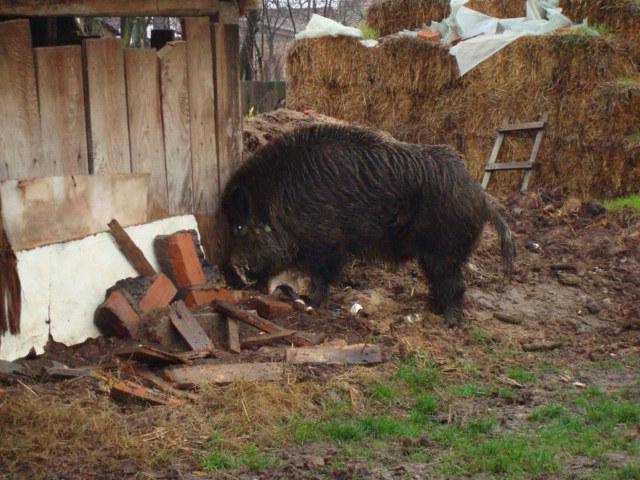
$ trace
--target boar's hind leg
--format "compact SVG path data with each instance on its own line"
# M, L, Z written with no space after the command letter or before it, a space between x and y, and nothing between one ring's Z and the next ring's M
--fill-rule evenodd
M465 287L462 271L462 265L457 262L452 262L451 258L428 255L420 255L419 262L421 267L430 284L430 293L431 307L435 313L443 315L446 323L450 326L455 326L461 324L463 313L463 303Z

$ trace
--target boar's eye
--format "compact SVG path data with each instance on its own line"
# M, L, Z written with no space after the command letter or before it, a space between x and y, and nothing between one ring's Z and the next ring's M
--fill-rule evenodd
M234 227L234 232L237 234L243 234L245 229L243 225L237 225L235 226Z

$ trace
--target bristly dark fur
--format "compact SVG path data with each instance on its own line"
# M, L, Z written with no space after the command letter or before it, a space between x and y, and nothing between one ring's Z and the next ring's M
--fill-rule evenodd
M327 296L329 283L336 279L348 254L397 262L417 258L431 286L433 307L453 323L460 320L464 287L461 269L476 245L485 223L490 221L500 234L505 265L511 272L515 251L510 230L492 203L466 170L459 154L447 146L428 146L389 141L369 130L357 127L329 125L315 125L294 130L258 150L233 176L223 194L221 209L232 230L226 258L227 263L257 277L275 274L286 268L297 267L311 274L316 289L314 300L319 303Z

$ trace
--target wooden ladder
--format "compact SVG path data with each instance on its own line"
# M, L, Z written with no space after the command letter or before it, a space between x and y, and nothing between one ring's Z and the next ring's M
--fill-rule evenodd
M548 118L546 112L539 121L516 124L508 124L508 120L505 118L500 125L494 146L488 161L485 167L485 172L481 184L483 189L486 190L490 180L492 172L496 171L523 170L525 171L520 190L521 194L527 190L533 170L537 155L539 151ZM531 130L537 130L529 161L525 162L496 163L504 138L505 134L521 131L528 131Z

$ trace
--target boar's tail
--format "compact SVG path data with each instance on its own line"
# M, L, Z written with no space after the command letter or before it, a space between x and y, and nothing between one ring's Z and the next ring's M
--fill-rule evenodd
M514 262L516 255L516 249L515 240L509 227L503 217L499 212L497 202L487 195L487 202L489 214L489 220L499 235L501 244L501 251L505 272L509 276L513 275L515 268Z

